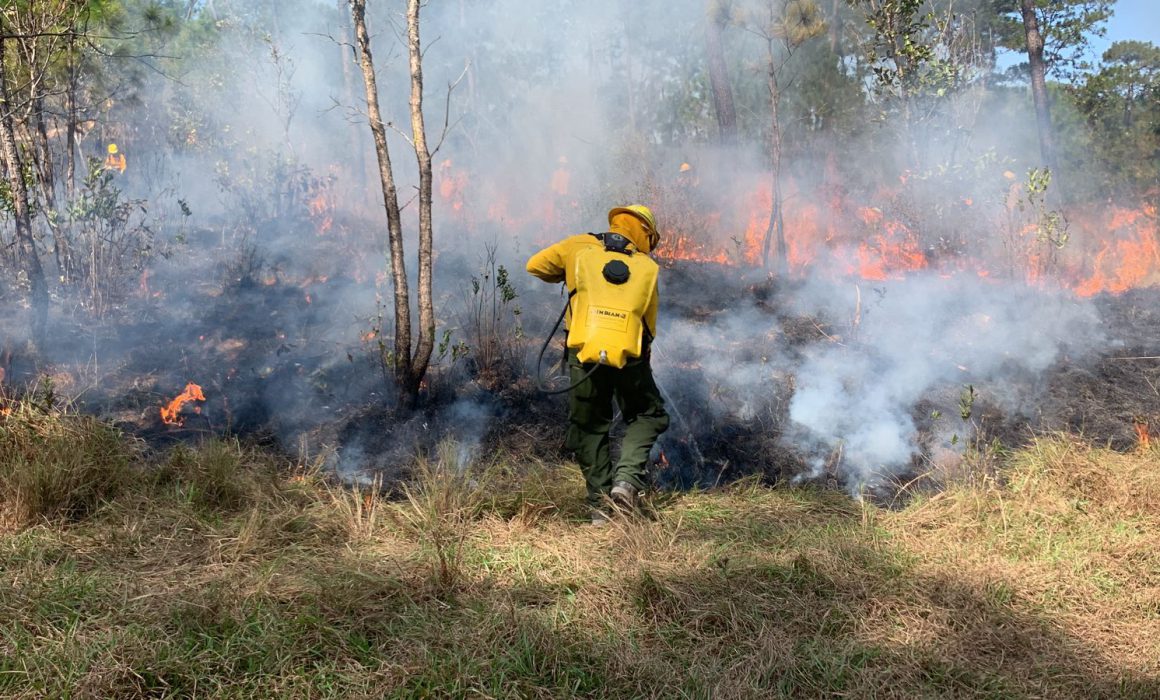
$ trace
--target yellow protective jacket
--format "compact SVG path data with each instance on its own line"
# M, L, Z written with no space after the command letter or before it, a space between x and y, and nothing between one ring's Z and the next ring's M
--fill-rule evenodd
M604 246L600 240L589 234L580 234L563 240L538 252L529 259L526 268L529 273L549 283L564 282L570 294L576 293L579 281L575 279L578 266L577 261L580 254L595 249L602 250ZM648 235L642 222L633 215L622 213L613 217L609 231L626 236L632 243L638 255L649 252ZM651 337L655 338L657 334L657 315L659 300L654 269L651 278L651 287L642 291L648 299L638 300L644 304L642 319ZM579 347L584 343L570 329L568 347ZM640 356L641 339L637 338L634 347L627 348L628 356ZM625 357L611 363L622 367ZM577 304L586 306L587 300L579 299ZM572 328L570 307L568 326ZM645 258L651 265L656 266L650 259Z
M123 174L126 169L126 159L124 155L120 153L109 154L105 161L104 167L108 170L116 170Z

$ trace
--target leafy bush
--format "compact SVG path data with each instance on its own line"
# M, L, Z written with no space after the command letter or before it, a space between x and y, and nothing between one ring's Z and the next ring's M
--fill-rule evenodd
M453 360L466 353L475 377L484 387L493 388L509 385L523 363L522 352L523 329L520 321L521 309L516 301L518 296L505 265L497 264L495 245L486 246L486 253L480 272L470 277L470 293L465 295L461 324L469 341L468 346L453 346ZM440 346L440 355L446 351L449 335Z
M49 218L54 234L55 251L62 285L79 292L84 304L97 316L103 315L136 288L141 274L153 257L155 236L147 221L146 200L127 198L115 183L115 175L104 167L101 161L89 158L87 174L76 199L69 204L62 217L52 214Z

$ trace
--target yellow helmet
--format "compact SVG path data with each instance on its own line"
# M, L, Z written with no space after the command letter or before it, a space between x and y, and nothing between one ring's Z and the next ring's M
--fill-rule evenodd
M109 154L118 154L118 148L116 144L110 143L107 149Z
M643 222L646 226L648 234L650 251L655 250L659 242L659 234L654 216L650 209L643 205L635 204L633 205L613 208L609 211L608 218L610 225L614 216L623 213L631 214Z
M692 166L687 162L683 162L679 168L679 172L687 172L691 170Z

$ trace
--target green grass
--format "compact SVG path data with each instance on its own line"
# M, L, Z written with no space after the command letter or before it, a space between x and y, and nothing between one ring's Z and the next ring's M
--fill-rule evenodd
M260 697L565 697L1150 698L1160 696L1160 572L1155 565L1160 525L1160 481L1155 452L1119 455L1058 436L1012 455L998 482L955 486L896 511L880 510L825 490L764 487L754 483L657 498L654 517L596 529L584 524L583 484L574 466L551 467L505 453L459 472L453 451L419 464L403 498L385 502L374 489L351 490L329 483L313 471L222 440L151 456L119 438L117 489L83 496L84 507L54 507L32 512L18 489L1 492L8 523L0 539L0 697ZM104 425L81 421L67 430L99 432L101 439L77 444L109 449ZM25 452L51 473L53 456ZM27 461L4 463L10 475ZM0 421L0 430L25 429Z

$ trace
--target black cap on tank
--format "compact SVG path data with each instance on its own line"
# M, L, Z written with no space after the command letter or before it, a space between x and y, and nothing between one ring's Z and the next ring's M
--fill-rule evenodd
M618 285L625 283L629 278L630 271L626 263L620 260L613 260L606 263L602 271L604 277L608 282Z

